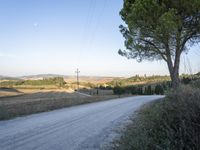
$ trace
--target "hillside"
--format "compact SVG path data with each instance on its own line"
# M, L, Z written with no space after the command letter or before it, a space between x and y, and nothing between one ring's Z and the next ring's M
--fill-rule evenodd
M66 82L70 83L75 82L77 81L77 77L75 76L67 75L51 74L40 74L36 75L32 75L24 76L15 77L1 76L0 74L0 80L39 80L51 78L60 77L64 78L65 82ZM80 76L79 79L80 82L88 82L96 84L102 84L113 81L113 80L124 79L121 77L114 77L98 76Z
M143 84L154 83L165 81L169 81L170 79L170 77L168 76L161 76L157 75L149 76L141 76L138 75L128 78L116 80L114 80L108 83L108 84L113 86L118 85L123 86Z
M112 86L110 87L119 86L140 85L159 83L160 83L164 81L170 81L170 77L168 76L152 75L154 76L141 76L138 75L127 78L117 77L113 77L93 76L80 76L79 78L80 86L87 87L95 87L99 85L106 86ZM0 76L1 86L8 85L5 87L14 85L18 87L19 87L23 85L29 85L34 86L38 85L43 87L45 85L60 85L60 81L58 84L55 79L55 81L53 81L53 79L58 78L62 78L62 83L68 87L76 87L77 77L75 76L62 75L54 74L41 74L39 75L34 75L18 77L8 77ZM191 79L198 78L200 73L197 73L193 75L188 75L184 74L179 77L185 81L183 82L189 82Z
M20 80L20 79L16 77L12 77L4 76L0 75L0 80Z
M124 78L118 77L109 77L93 76L80 76L79 79L80 82L88 82L96 84L102 84L113 81L114 80L119 80ZM75 76L64 76L64 80L67 82L75 82L77 81L77 77Z

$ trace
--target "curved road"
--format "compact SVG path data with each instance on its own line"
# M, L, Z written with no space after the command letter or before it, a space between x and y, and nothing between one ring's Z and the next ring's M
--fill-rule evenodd
M137 96L135 97L123 98L100 102L88 104L66 108L49 112L41 113L6 121L0 121L0 149L3 150L78 150L89 149L93 150L102 148L103 143L105 143L109 136L110 136L114 133L113 129L117 128L117 124L123 124L126 117L131 115L135 111L142 105L153 100L161 98L163 96Z

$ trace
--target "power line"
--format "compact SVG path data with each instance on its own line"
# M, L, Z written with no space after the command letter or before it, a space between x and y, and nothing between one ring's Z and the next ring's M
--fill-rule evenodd
M187 71L185 56L185 54L182 55L183 60L182 64L183 62L183 71L185 75Z
M85 36L87 33L88 35L87 30L89 28L91 28L91 22L92 22L95 9L96 5L96 0L90 0L87 10L87 13L84 20L82 27L82 31L80 35L80 43L78 48L79 54L81 54L81 53L86 45L87 39ZM82 59L79 59L80 55L79 55L78 56L77 63L80 64L80 60Z
M78 47L78 51L79 55L77 57L77 65L78 67L80 63L81 65L80 59L81 61L80 57L81 57L80 55L82 50L85 46L86 41L85 43L86 38L85 37L87 29L87 28L91 26L91 21L93 18L93 16L96 4L95 5L96 1L97 0L90 0L86 16L86 18L82 26L82 31L80 35L80 42ZM77 68L76 74L77 72L77 87L79 90L79 86L78 75L80 72Z
M91 35L91 40L90 38L89 46L92 45L93 42L95 38L95 34L96 32L99 28L99 23L101 20L104 12L107 5L106 5L108 1L109 0L104 0L103 3L104 1L103 6L98 16L99 19L97 20L96 24L93 25L95 25L93 31Z
M96 7L96 0L91 0L89 6L89 10L88 8L86 20L83 28L82 37L82 43L85 45L86 43L87 42L83 42L83 41L87 39L85 37L87 30L87 29L91 29L92 23L93 17L94 19L94 14ZM80 48L81 50L84 46L81 46Z
M190 61L187 55L186 55L188 66L189 73L192 74L192 69Z

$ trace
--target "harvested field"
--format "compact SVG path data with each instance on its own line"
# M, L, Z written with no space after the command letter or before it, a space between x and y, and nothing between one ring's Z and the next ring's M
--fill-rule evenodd
M11 96L21 95L23 93L13 88L0 88L0 97L4 97Z
M47 111L56 109L70 106L99 101L115 98L118 96L114 95L98 95L89 96L75 92L63 90L56 90L54 91L40 91L34 92L30 94L24 93L22 95L18 95L9 97L0 97L0 120L14 117L24 115L26 115L39 112Z

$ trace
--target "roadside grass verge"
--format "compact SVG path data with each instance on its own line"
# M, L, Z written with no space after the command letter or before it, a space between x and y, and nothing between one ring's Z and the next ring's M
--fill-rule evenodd
M122 133L121 137L117 140L113 142L113 145L111 149L120 150L182 150L199 150L200 148L200 89L189 86L181 86L180 88L172 92L172 91L167 94L166 98L146 105L139 111L137 117L132 117L132 123L129 124Z
M49 111L62 108L67 107L78 105L95 102L108 100L116 98L118 98L118 96L114 95L104 95L106 96L101 96L83 97L75 97L57 98L51 98L44 100L31 101L27 101L12 103L2 103L0 106L0 120L5 120L16 117L21 116L32 114L36 113ZM129 95L124 95L124 97L127 97Z

